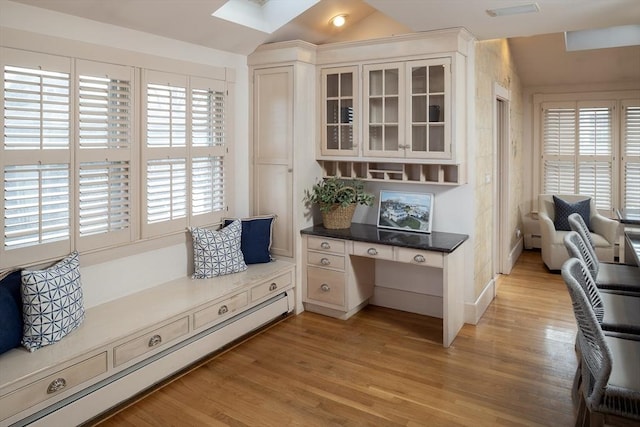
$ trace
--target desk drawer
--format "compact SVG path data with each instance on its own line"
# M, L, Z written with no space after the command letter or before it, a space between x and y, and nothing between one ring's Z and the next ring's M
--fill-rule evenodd
M0 419L5 419L28 408L75 387L90 379L107 372L107 353L103 352L66 368L6 395L0 398ZM64 345L64 342L57 344Z
M223 301L205 308L196 312L194 315L194 330L214 322L218 319L227 316L248 304L248 292L242 292L241 294L235 295Z
M189 330L188 323L188 317L185 317L154 330L150 332L114 348L114 366L118 366L131 360L143 354L164 346L179 337L187 334Z
M345 241L341 240L313 237L309 236L307 239L307 248L311 250L321 251L329 253L341 254L345 254Z
M345 266L345 260L344 256L333 255L324 253L312 252L307 252L307 263L310 265L334 269L344 270Z
M272 280L263 283L259 285L255 286L251 289L251 300L252 302L260 299L270 294L275 294L279 292L283 289L290 285L292 281L291 273L289 272L276 277Z
M397 261L402 262L425 266L441 268L443 267L443 253L434 251L424 251L407 248L398 248L398 254Z
M353 255L359 256L389 260L393 260L393 246L384 245L362 242L353 242Z
M307 299L343 307L345 306L345 277L343 272L336 271L314 267L307 267Z

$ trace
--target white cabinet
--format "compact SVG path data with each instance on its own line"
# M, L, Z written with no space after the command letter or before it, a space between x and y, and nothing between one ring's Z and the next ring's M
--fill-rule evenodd
M358 154L358 143L356 139L358 134L357 119L359 117L358 66L322 69L321 75L323 103L321 109L322 113L321 126L322 137L321 151L323 155L349 155L354 156Z

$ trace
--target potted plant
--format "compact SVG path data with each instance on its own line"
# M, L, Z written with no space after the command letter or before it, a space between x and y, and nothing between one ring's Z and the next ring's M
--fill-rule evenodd
M373 194L367 193L364 188L364 182L360 180L346 180L335 177L329 177L313 185L312 190L305 190L304 202L319 205L323 220L324 227L330 229L338 229L349 228L357 204L369 206L373 204L374 197Z

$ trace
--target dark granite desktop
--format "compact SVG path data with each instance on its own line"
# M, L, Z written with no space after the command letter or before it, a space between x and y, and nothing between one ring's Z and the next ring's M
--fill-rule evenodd
M329 229L325 228L320 224L301 230L302 234L331 238L380 244L424 250L443 252L448 253L452 252L466 240L468 239L468 235L454 233L433 231L430 233L425 233L405 231L398 231L389 229L379 228L375 225L356 223L352 223L350 228L346 229Z

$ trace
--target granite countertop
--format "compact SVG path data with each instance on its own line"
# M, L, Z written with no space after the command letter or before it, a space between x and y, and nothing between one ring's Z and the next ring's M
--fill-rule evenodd
M424 233L404 231L399 231L381 228L370 224L352 223L350 228L346 229L326 229L320 224L301 230L300 233L310 235L324 237L381 244L402 247L448 253L452 252L466 240L468 239L468 235L455 233L433 231L430 233Z

